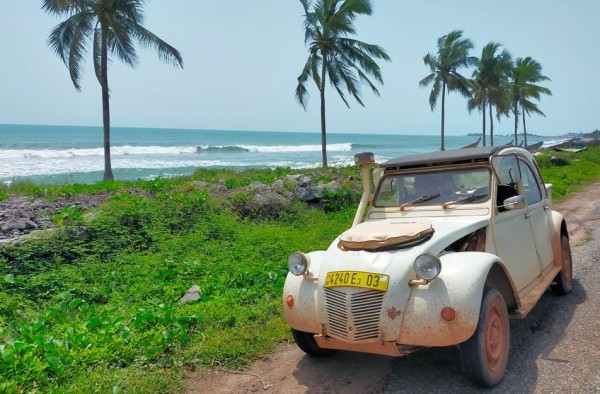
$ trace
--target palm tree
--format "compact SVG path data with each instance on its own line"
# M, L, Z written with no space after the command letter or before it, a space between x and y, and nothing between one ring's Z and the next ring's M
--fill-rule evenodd
M87 51L85 46L92 45L92 57L96 76L101 86L102 94L105 171L103 180L113 180L110 153L110 124L108 70L109 54L116 57L131 67L136 67L139 62L134 46L134 39L144 47L155 47L160 59L183 68L181 53L141 25L143 19L142 6L145 0L42 0L42 9L52 15L68 17L65 21L57 25L51 32L48 38L48 44L68 67L72 81L77 91L81 90L80 81L82 64Z
M418 84L422 87L426 87L433 82L432 90L430 94L429 101L432 111L435 109L440 93L442 97L441 114L441 150L445 150L444 139L445 105L445 97L446 91L457 91L465 97L470 97L470 81L457 72L460 68L474 66L477 64L477 58L469 56L469 52L473 47L473 43L468 39L462 39L462 31L455 30L446 35L439 38L437 44L437 55L427 54L423 59L425 65L429 66L431 73L421 80Z
M372 11L370 0L316 0L313 6L312 0L300 0L305 12L304 28L305 32L305 42L309 47L309 57L298 79L298 85L296 89L296 98L306 111L308 95L306 83L310 77L314 81L320 93L321 107L321 136L323 168L327 167L325 103L325 90L327 76L331 85L337 92L348 108L350 106L343 91L344 88L360 105L364 106L361 98L360 85L361 81L367 83L375 95L379 97L379 92L368 76L372 76L376 81L383 84L380 68L373 58L391 60L386 52L379 46L352 39L347 36L356 34L353 22L358 14L371 15Z
M522 114L524 146L527 146L527 136L526 129L525 114L535 113L545 117L545 115L531 99L540 100L541 94L552 95L551 90L535 83L551 80L542 74L542 68L541 64L529 57L517 59L515 64L511 71L510 79L508 85L509 93L512 109L515 119L514 127L515 139L515 144L517 143L518 115ZM522 110L519 112L519 104Z
M493 145L493 106L504 106L505 94L502 88L502 82L507 78L509 73L512 68L512 62L510 53L505 49L499 54L496 53L502 45L494 42L490 42L483 48L481 57L478 61L477 67L473 73L471 97L468 102L468 108L469 112L477 108L482 112L482 128L483 146L486 146L486 107L489 107L490 129L490 145Z

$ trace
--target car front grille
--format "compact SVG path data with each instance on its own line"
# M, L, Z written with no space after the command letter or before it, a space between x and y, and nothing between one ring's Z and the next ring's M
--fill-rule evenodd
M353 294L348 294L342 291L326 288L325 291L325 301L329 325L329 334L333 337L340 339L358 341L378 338L380 329L379 321L380 317L383 299L385 292L372 290Z

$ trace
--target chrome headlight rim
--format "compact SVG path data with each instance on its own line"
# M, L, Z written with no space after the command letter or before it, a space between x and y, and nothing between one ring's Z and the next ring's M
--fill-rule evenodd
M441 262L439 258L432 254L426 253L417 257L414 262L414 269L417 276L420 279L428 281L431 281L438 277L441 271Z
M288 258L288 269L290 273L297 276L301 276L308 272L308 268L310 260L308 256L301 252L293 252Z

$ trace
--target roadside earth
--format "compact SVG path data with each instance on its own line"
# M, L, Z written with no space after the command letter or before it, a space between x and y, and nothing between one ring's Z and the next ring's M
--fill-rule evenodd
M600 393L600 319L600 293L596 290L600 279L600 218L600 182L589 186L560 204L555 204L555 209L564 215L568 225L573 255L574 282L572 293L564 297L555 297L548 291L524 320L511 320L511 346L508 370L503 381L488 392L497 393ZM307 356L292 343L279 345L271 355L254 363L250 370L234 371L223 369L217 364L213 369L196 371L188 376L186 393L341 393L416 393L481 392L462 374L458 349L454 347L425 349L405 357L398 358L347 352L337 352L330 357L314 358Z

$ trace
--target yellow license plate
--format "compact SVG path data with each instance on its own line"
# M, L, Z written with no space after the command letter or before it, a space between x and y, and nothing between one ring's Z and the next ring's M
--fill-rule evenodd
M389 275L356 271L336 271L334 272L330 272L326 275L325 288L336 287L357 287L383 291L387 291L389 282Z

